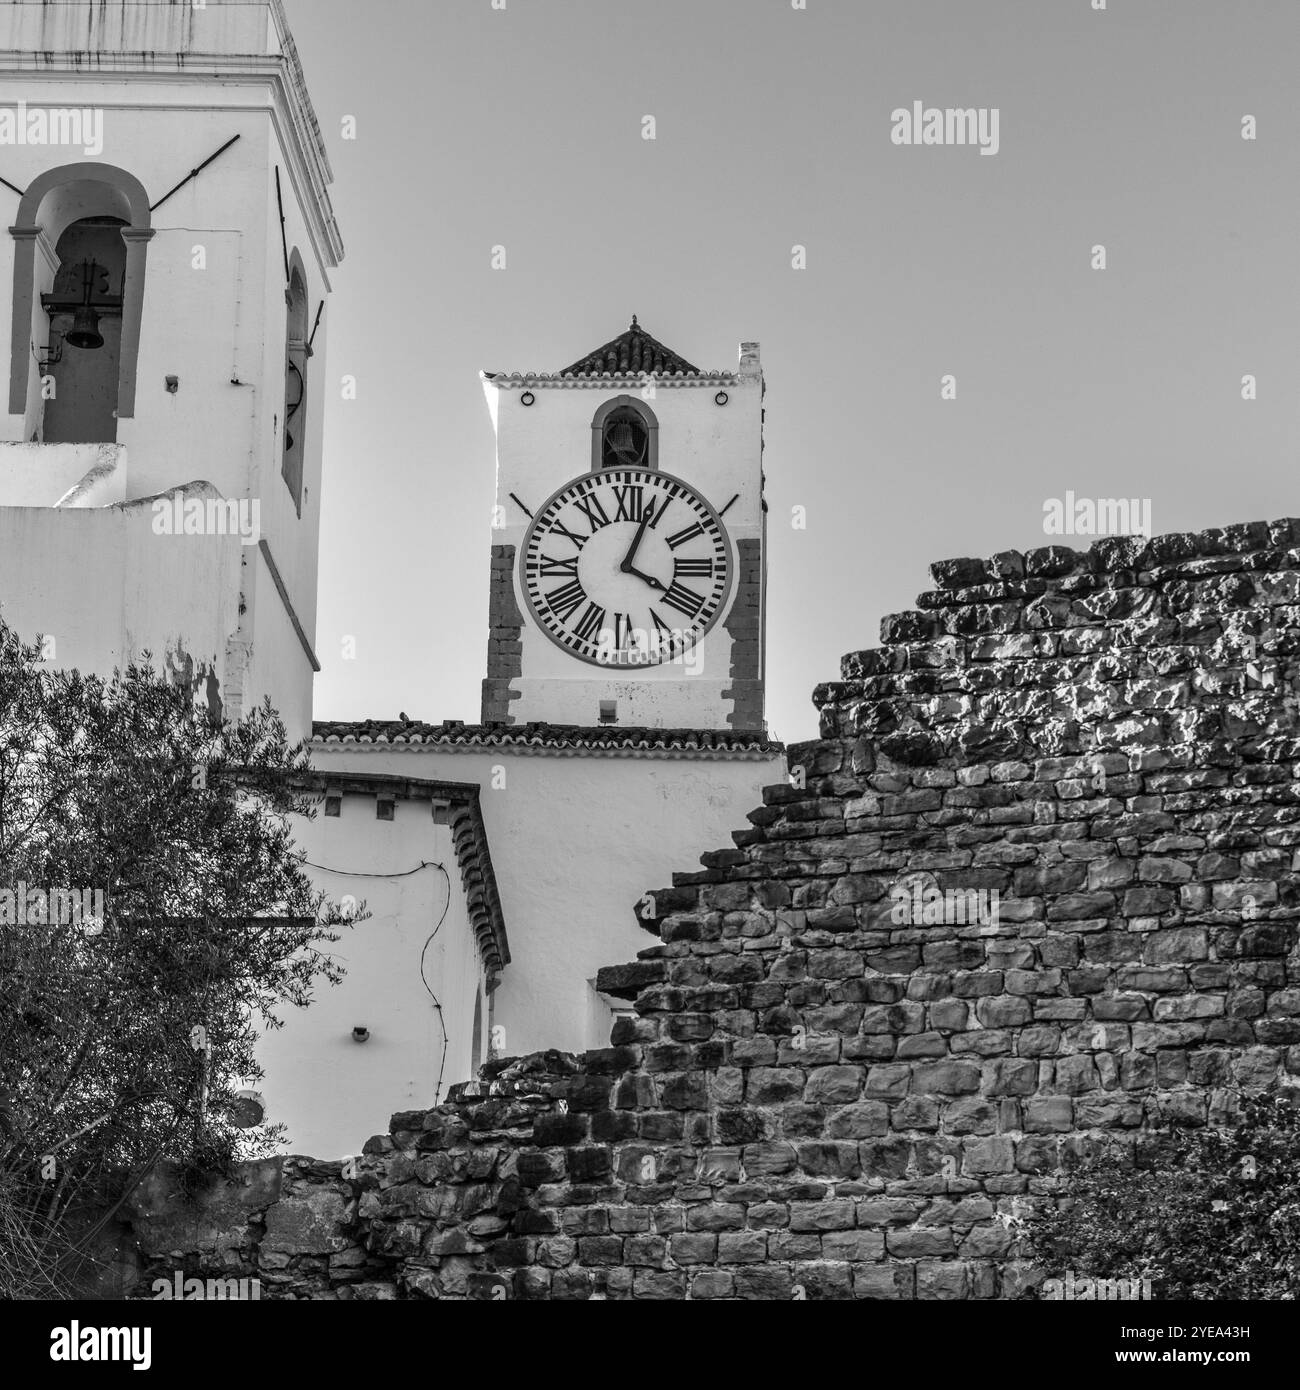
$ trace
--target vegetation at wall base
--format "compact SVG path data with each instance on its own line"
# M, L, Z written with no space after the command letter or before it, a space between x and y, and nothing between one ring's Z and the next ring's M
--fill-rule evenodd
M260 1031L278 1026L283 1005L308 1006L317 983L342 977L325 949L359 913L344 914L311 886L293 839L289 817L315 813L298 780L307 766L305 749L288 747L284 725L268 705L235 724L196 701L193 687L156 674L150 657L107 680L54 669L0 620L0 1298L55 1298L74 1292L94 1273L111 1215L145 1176L164 1160L197 1175L273 1150L280 1136L274 1127L243 1128L238 1092L261 1076L253 1049Z
M1300 1107L1291 1093L1275 1092L1245 1098L1231 1124L1144 1135L1128 1144L1112 1142L1087 1159L1066 1179L1066 1200L1038 1207L1021 1232L1035 1261L1053 1278L1068 1271L1094 1279L1149 1279L1156 1300L1295 1300L1300 1294Z

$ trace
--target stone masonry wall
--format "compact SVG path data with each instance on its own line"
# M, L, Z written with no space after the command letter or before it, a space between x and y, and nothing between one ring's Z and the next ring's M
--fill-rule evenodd
M792 783L770 788L746 828L641 908L656 938L635 963L602 971L600 988L636 1001L604 1050L494 1062L439 1109L399 1115L361 1160L345 1237L364 1253L365 1287L383 1296L461 1298L936 1299L1016 1297L1035 1276L1017 1257L1017 1223L1030 1203L1056 1201L1070 1163L1105 1138L1129 1141L1142 1129L1225 1122L1242 1090L1300 1084L1300 895L1295 868L1300 840L1300 522L1282 521L1181 536L1101 541L1084 555L1059 547L937 564L917 610L885 619L882 648L846 657L841 682L818 688L822 739L791 751ZM902 920L892 890L998 893L997 921ZM339 1296L329 1261L316 1296Z

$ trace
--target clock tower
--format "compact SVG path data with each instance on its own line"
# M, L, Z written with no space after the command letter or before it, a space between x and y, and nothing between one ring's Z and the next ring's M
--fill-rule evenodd
M484 724L598 725L764 732L765 536L762 461L763 384L758 343L743 343L735 371L703 371L658 342L634 319L626 332L557 373L482 374L498 444L488 666L483 692Z

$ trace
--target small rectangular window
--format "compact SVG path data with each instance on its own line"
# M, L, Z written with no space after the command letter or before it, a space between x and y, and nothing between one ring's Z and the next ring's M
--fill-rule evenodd
M599 723L603 725L612 725L617 723L617 702L613 700L601 700L599 708Z

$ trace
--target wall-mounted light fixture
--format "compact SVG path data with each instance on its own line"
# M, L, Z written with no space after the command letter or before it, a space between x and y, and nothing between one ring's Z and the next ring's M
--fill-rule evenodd
M535 402L536 398L534 393L530 391L524 391L520 397L520 402L523 407L531 407Z
M352 1031L352 1038L355 1043L365 1043L370 1038L370 1030L364 1026L355 1026Z
M719 391L715 397L715 403L720 407L728 405L729 397L728 393L724 391Z

